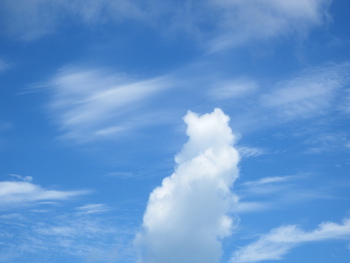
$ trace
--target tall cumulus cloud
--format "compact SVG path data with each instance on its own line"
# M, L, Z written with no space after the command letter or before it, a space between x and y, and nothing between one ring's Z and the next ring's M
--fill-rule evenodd
M238 170L239 154L233 146L235 138L229 125L229 118L221 109L216 109L211 113L200 116L192 112L188 112L184 119L187 125L187 134L189 139L175 159L177 165L173 174L163 180L162 184L151 192L143 220L142 230L136 237L135 242L140 252L139 262L146 263L159 263L163 262L174 263L186 262L199 263L211 263L220 262L222 253L221 240L232 233L234 225L234 220L229 214L230 206L235 203L236 198L230 189L238 176Z

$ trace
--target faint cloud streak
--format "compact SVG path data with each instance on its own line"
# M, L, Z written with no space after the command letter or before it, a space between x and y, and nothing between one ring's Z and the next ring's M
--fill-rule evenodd
M137 127L147 126L159 121L161 113L154 113L140 110L155 95L172 86L172 80L166 76L152 79L138 81L128 78L126 75L111 73L101 70L89 70L68 68L62 70L49 82L48 86L52 89L53 95L50 105L49 105L54 118L64 133L62 138L69 139L73 139L79 142L85 142L107 137L112 138L130 131Z
M271 232L260 237L259 240L235 252L230 262L235 263L257 262L269 260L280 260L293 248L304 243L313 242L344 239L349 241L350 235L350 219L346 219L340 224L332 222L327 222L320 224L318 228L309 232L304 231L295 225L290 225L284 226L271 230Z

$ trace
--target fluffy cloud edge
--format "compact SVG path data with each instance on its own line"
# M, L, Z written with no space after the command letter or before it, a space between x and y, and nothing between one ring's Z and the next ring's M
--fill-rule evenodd
M230 190L233 183L238 176L238 168L239 156L238 152L233 146L235 138L228 124L230 118L219 109L215 109L212 113L199 115L189 111L183 119L188 126L186 132L189 138L175 159L177 165L173 174L164 179L161 186L155 188L150 195L146 210L144 214L142 229L136 237L135 244L140 253L139 262L170 262L174 263L188 261L195 263L208 263L219 262L222 254L221 245L221 240L232 234L235 223L229 214L230 206L237 200Z

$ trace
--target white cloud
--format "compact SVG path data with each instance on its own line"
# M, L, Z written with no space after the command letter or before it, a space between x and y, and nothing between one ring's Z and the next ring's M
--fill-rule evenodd
M238 0L233 1L223 0L207 0L199 1L189 0L184 3L178 4L168 0L154 0L145 2L136 0L118 0L114 1L102 0L98 1L88 0L83 1L55 0L50 1L40 0L28 0L24 2L17 0L1 0L3 9L2 16L7 22L7 33L18 36L25 40L31 40L56 31L67 21L78 22L86 26L110 24L118 24L129 20L153 27L157 32L161 31L165 34L185 33L200 40L211 39L209 46L211 51L215 51L242 44L254 39L267 39L282 35L292 34L296 32L300 35L306 35L310 29L323 23L326 19L330 0L254 0L250 1Z
M305 141L305 143L308 147L306 153L317 154L328 152L332 152L337 151L345 147L349 139L348 137L349 137L347 133L336 132L332 133L321 133L320 131L320 133Z
M79 207L76 208L78 212L78 214L89 214L102 213L107 211L110 209L104 204L89 204Z
M243 185L261 185L266 184L277 183L289 181L297 178L301 176L276 176L274 177L267 177L260 179L256 181L251 181L243 183Z
M59 126L65 133L63 137L80 141L87 141L106 137L110 137L129 132L134 128L145 125L149 125L158 121L161 114L144 112L137 114L131 114L139 109L153 96L163 90L171 86L171 79L164 77L139 81L132 80L121 74L114 74L101 70L93 70L73 69L70 68L61 70L49 83L53 90L53 96L50 107Z
M80 195L87 193L86 191L68 191L46 190L39 186L34 184L27 181L19 182L4 181L0 183L0 207L4 208L26 204L35 203L35 202L53 200L65 200L71 198L75 196Z
M261 148L254 147L242 146L243 147L238 147L238 150L241 155L245 157L256 157L261 155L266 154L266 150L265 150Z
M228 124L229 118L220 109L216 109L211 113L200 116L190 111L184 118L187 125L187 133L189 139L175 159L177 164L175 171L172 175L164 179L161 186L156 188L150 195L147 207L143 219L143 229L136 238L136 243L141 253L140 262L164 262L175 263L179 262L206 263L220 262L221 252L221 239L230 235L234 224L233 219L228 215L229 207L235 203L236 197L231 193L230 188L238 175L238 166L239 156L237 150L232 146L235 138Z
M243 182L235 185L235 191L240 201L233 207L233 211L238 213L255 212L278 209L279 210L284 210L289 207L294 207L307 202L312 202L318 200L331 200L337 197L333 190L335 190L332 184L325 185L317 182L320 180L315 180L315 176L309 173L300 173L293 175L264 177L257 180ZM310 183L314 186L310 189Z
M19 217L15 215L10 215L6 218L0 218L1 231L0 235L1 253L0 262L8 262L9 257L13 261L22 262L29 258L34 258L36 262L51 262L56 260L57 254L66 259L73 259L73 261L90 262L113 262L124 257L130 257L128 248L133 232L129 227L117 228L118 223L112 218L104 215L103 217L95 213L85 214L70 213L59 209L59 211L46 212L45 216L34 214L24 214Z
M6 28L8 34L17 36L23 40L30 41L54 32L67 21L78 21L87 26L112 22L118 23L127 19L140 20L146 13L137 5L137 1L118 0L114 1L102 0L98 1L90 0L76 0L72 1L68 0L53 0L49 1L43 0L29 0L24 2L19 0L1 0L2 10L1 14L3 20L7 21Z
M20 175L16 174L8 174L8 176L14 177L21 180L28 182L31 182L33 179L34 178L30 176L26 176L24 177Z
M221 11L220 15L222 18L219 23L221 23L222 33L217 38L212 41L210 48L212 51L216 51L243 44L249 41L259 39L263 40L285 35L296 33L303 35L307 34L310 29L323 23L327 15L328 8L331 0L287 0L283 1L273 0L260 0L246 1L238 0L234 1L222 0L211 0L210 3Z
M344 85L349 82L349 77L347 73L349 69L349 64L345 63L346 64L331 65L307 71L302 75L285 82L278 84L278 88L269 93L262 96L262 105L276 112L277 116L285 120L289 120L301 118L306 118L316 116L324 113L330 110L330 106L332 105L337 94Z
M268 260L276 260L281 259L294 247L303 244L301 243L331 240L344 239L349 240L350 236L350 219L346 219L342 224L332 223L334 222L328 222L320 224L318 228L311 232L307 232L294 225L283 226L272 230L271 232L263 236L257 241L237 251L234 255L231 261L233 263L258 262Z

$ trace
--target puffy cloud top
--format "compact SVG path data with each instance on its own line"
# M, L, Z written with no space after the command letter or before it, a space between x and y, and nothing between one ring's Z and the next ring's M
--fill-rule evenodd
M211 113L200 116L189 111L184 119L188 126L187 131L189 139L180 153L176 157L177 166L174 173L163 180L162 185L154 190L150 195L146 211L143 220L143 231L137 235L136 243L140 249L141 253L139 262L150 263L171 262L169 263L185 262L212 263L219 262L221 257L221 246L220 239L228 236L232 233L233 220L228 214L229 207L235 200L235 196L231 193L230 188L238 175L238 170L237 166L239 159L238 151L233 148L234 137L228 124L229 118L220 109L216 109Z

